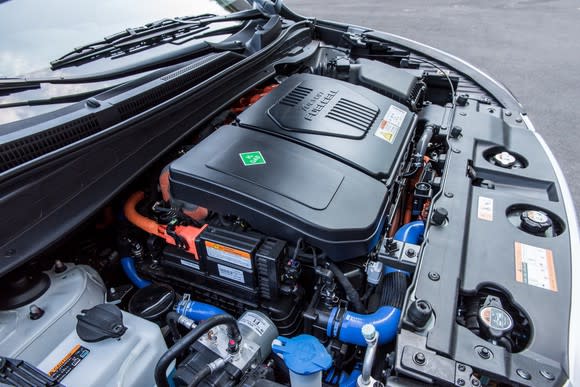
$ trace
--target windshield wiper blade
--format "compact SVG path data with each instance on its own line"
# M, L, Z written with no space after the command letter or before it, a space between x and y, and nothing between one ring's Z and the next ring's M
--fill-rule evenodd
M201 37L200 33L209 29L211 24L217 23L249 20L263 15L257 10L251 9L223 16L207 14L199 16L164 19L135 28L131 28L105 38L101 41L92 43L76 48L68 53L50 63L51 69L55 70L74 65L78 65L105 57L115 57L127 55L165 43L182 44L192 39Z

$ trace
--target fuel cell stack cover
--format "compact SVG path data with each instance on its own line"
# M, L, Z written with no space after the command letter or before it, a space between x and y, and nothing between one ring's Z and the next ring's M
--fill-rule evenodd
M389 186L393 177L395 168L400 164L404 149L415 125L416 115L405 106L391 99L364 87L326 77L308 74L297 74L291 76L270 93L239 115L238 121L241 126L268 132L287 138L335 158L374 177L386 180Z
M223 126L170 165L170 190L174 198L206 207L223 214L234 214L248 221L253 227L267 235L291 241L303 236L310 243L324 250L335 260L346 259L365 254L377 243L384 220L388 190L384 183L364 173L322 153L275 135L235 126Z

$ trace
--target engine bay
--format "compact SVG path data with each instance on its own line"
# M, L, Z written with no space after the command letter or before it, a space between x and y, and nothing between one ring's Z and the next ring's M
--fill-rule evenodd
M515 244L516 267L532 268L529 256L566 255L557 247L539 248L537 240L553 238L567 231L556 204L559 192L550 182L550 170L539 178L528 175L531 151L513 151L501 145L507 136L512 144L525 144L527 136L520 124L497 105L454 93L460 79L441 70L428 71L399 58L397 67L392 61L312 40L304 52L205 121L191 136L174 146L70 236L22 270L18 269L2 278L0 309L0 345L4 358L24 360L7 364L15 378L23 370L41 381L40 369L62 385L113 385L111 380L123 380L123 385L194 386L399 386L423 383L497 386L506 384L551 385L563 379L561 344L537 336L556 325L539 317L543 312L527 292L546 292L537 296L548 306L556 295L566 296L566 264L548 259L547 279L534 279L532 271L513 275L503 254ZM512 204L508 198L520 189L543 205ZM518 231L518 238L490 238L498 232L508 235ZM471 212L459 220L458 208ZM467 234L486 236L475 242ZM551 309L565 308L557 301Z

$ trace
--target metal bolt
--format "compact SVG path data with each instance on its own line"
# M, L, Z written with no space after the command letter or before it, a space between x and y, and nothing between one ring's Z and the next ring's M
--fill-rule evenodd
M456 384L460 386L464 386L465 384L465 380L461 378L457 379L457 380Z
M66 271L67 268L65 264L61 261L60 260L56 260L55 262L54 269L55 273L61 273L65 271Z
M505 115L509 117L510 116L512 115L512 112L508 110L507 109L504 113Z
M539 371L541 375L542 376L548 380L551 381L555 380L555 377L550 371L543 369Z
M409 257L410 257L410 258L415 256L416 254L414 249L413 248L409 248L409 250L408 248L405 254Z
M417 352L414 356L413 358L414 362L418 365L424 365L426 361L426 359L425 355L421 352Z
M460 154L461 152L461 150L459 149L453 148L452 151L453 153Z
M44 310L34 304L32 304L29 309L29 318L32 320L36 320L40 318L44 315Z
M474 379L471 380L472 387L473 386L478 387L480 386L480 382L479 380L474 378Z
M480 357L484 359L488 359L491 358L492 353L491 352L488 348L484 347L480 347L477 352Z
M440 275L436 272L429 272L428 274L428 278L433 281L438 281L440 279Z
M453 198L454 196L455 195L451 192L446 192L445 191L444 196L448 198Z
M522 123L523 120L520 118L516 118L515 122L516 121L518 123Z
M531 375L527 370L521 369L517 369L516 372L517 375L526 380L531 380Z
M366 324L361 328L361 332L366 341L371 341L375 338L376 334L376 330L373 324Z
M458 369L460 372L464 372L466 369L465 365L461 364L458 365Z

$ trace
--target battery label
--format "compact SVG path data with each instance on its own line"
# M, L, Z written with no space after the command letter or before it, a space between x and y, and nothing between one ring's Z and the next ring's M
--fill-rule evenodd
M205 241L206 250L208 256L217 259L240 266L250 269L252 268L251 255L247 252L236 249L209 241Z
M242 318L237 323L245 325L253 330L261 337L271 325L260 316L252 312L248 312L242 316Z
M219 264L217 265L218 269L219 275L225 278L227 278L241 283L245 283L244 279L244 275L242 271L240 270Z
M80 345L76 345L59 363L48 372L48 375L55 379L55 380L59 382L63 380L73 369L77 367L84 358L86 358L90 351L89 349Z
M517 281L556 292L558 291L556 277L553 255L551 250L524 244L519 242L515 242L515 255L516 277Z

